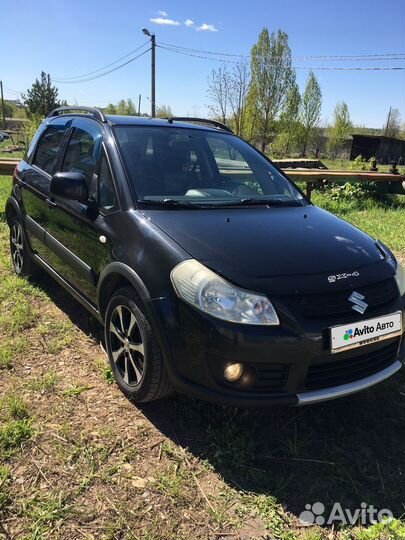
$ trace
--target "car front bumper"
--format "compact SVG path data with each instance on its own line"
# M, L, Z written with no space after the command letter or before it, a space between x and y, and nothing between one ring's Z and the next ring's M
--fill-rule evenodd
M353 394L379 383L388 378L399 370L403 364L405 351L403 335L334 354L330 354L329 329L336 321L327 320L307 321L286 317L280 326L270 327L237 325L209 317L175 298L162 298L150 301L151 311L165 358L170 378L176 390L206 400L235 406L302 405L325 401ZM228 383L223 376L225 364L241 361L254 376L249 384ZM396 301L373 316L378 316L404 309L404 300L398 297ZM341 319L338 324L350 323Z

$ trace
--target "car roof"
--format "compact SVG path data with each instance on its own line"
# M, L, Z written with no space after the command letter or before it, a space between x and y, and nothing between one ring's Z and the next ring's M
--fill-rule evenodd
M219 131L226 131L213 126L194 123L185 121L180 121L169 119L145 117L118 115L106 115L108 122L112 125L123 125L127 126L130 125L153 126L185 128L190 129L195 129L218 132Z
M231 134L232 133L225 128L223 129L210 124L198 123L197 119L190 118L190 121L183 121L174 119L170 119L121 115L104 115L109 125L114 126L152 126L170 128L181 128L202 130L206 131L227 133ZM59 116L51 116L47 117L47 124L51 123L56 120L62 118L60 116L72 118L83 118L99 122L90 114L67 113Z

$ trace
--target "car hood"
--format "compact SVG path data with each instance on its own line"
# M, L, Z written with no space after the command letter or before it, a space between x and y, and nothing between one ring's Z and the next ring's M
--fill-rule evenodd
M291 290L291 277L296 276L296 292L302 287L319 289L319 282L314 277L322 275L350 274L344 278L335 280L334 287L338 288L359 285L374 279L387 279L387 262L375 240L347 222L315 206L299 207L252 207L220 209L177 210L146 210L142 212L193 257L235 283L247 287L254 287L256 283L267 280L271 289L278 287L285 288L286 277ZM393 274L392 264L388 269ZM321 280L328 285L330 280ZM350 276L354 272L360 275Z

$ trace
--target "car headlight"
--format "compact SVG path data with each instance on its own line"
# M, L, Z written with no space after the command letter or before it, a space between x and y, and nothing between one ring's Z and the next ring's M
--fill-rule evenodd
M397 260L397 265L395 277L400 293L402 297L405 293L405 271L401 263Z
M207 314L230 322L253 325L279 325L279 319L270 301L265 296L244 290L234 286L216 274L194 259L190 259L178 264L171 272L172 283L178 296L186 302Z

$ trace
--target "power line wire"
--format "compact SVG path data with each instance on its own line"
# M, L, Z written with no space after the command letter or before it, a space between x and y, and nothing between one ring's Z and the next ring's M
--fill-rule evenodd
M4 89L13 94L17 95L21 95L23 93L18 91L17 91L7 87L4 87Z
M129 56L133 54L147 45L150 41L146 41L146 42L139 46L135 49L111 63L104 66L100 68L83 75L68 77L57 77L53 78L53 81L58 82L66 81L76 79L88 78L87 77L100 72L123 60Z
M103 73L85 79L69 81L67 80L63 81L59 81L55 79L50 79L54 82L58 82L58 84L75 84L92 81L105 76L113 72L118 70L132 62L136 60L151 50L150 48L144 51L138 55L119 65Z
M405 59L405 52L401 53L389 53L375 54L353 55L317 55L295 56L291 56L295 60L326 60L372 60L376 61L383 60L400 60ZM169 48L188 52L197 53L227 57L250 58L250 56L245 54L225 53L214 51L210 51L185 47L164 42L159 42L159 45Z
M388 71L405 70L405 66L387 66L381 67L377 66L369 67L338 67L316 66L292 66L296 69L315 70L345 71ZM162 46L163 45L156 45L160 48L167 51L188 56L206 60L227 63L239 64L240 62L232 60L227 60L199 55Z

